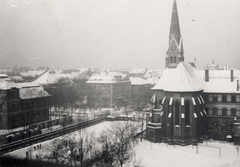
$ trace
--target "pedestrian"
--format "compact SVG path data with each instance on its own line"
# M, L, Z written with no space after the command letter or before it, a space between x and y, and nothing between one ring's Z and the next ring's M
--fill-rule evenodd
M26 159L28 159L28 151L26 151Z
M40 144L40 150L41 148L41 142Z
M39 145L37 145L37 149L39 149Z
M36 150L36 147L34 145L34 150Z
M36 154L36 159L38 159L38 154Z

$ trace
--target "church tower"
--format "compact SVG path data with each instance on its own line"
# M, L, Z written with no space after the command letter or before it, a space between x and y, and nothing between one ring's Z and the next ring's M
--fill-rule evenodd
M179 21L177 7L176 0L174 0L173 5L172 11L172 15L170 29L169 40L169 44L168 49L166 53L167 54L166 59L166 68L176 68L179 63L180 62L184 61L184 55L182 37L181 37Z

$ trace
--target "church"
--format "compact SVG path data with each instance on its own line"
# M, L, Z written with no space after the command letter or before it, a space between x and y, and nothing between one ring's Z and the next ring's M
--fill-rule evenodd
M206 138L210 138L216 140L227 140L234 141L235 144L240 144L240 93L239 88L240 70L202 70L194 63L185 62L184 53L183 40L181 34L176 0L174 0L173 4L169 38L169 45L166 54L166 68L163 72L162 76L157 84L152 88L153 92L153 96L151 100L153 103L153 107L147 112L146 121L146 135L148 140L154 142L165 142L171 144L185 145L192 144L196 144Z

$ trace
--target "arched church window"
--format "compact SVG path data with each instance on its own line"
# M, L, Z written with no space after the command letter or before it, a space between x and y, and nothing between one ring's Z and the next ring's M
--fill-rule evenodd
M190 102L191 101L187 100L185 102L185 123L186 125L190 125Z
M180 107L179 103L180 105L179 101L176 101L175 104L175 125L179 125L180 123L179 119L180 121Z

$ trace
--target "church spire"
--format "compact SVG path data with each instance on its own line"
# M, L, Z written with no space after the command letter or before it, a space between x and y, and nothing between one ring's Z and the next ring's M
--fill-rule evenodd
M183 52L184 54L183 47L183 42L181 36L179 20L177 6L176 0L173 1L172 15L170 27L169 42L169 46L167 51L166 64L166 68L176 68L179 63L179 62L184 61L184 59Z
M169 42L170 43L172 37L174 36L178 44L180 43L181 34L180 31L180 27L179 23L178 12L177 7L176 0L174 0L173 4L172 13L171 23L170 27Z

